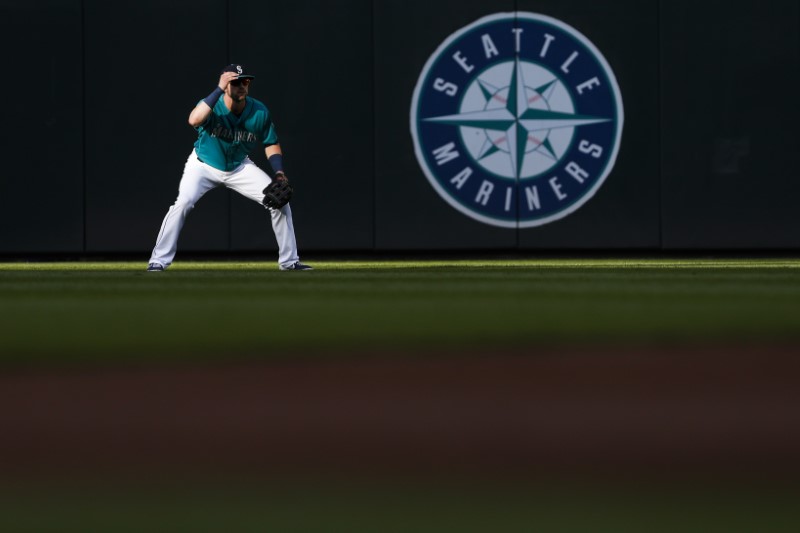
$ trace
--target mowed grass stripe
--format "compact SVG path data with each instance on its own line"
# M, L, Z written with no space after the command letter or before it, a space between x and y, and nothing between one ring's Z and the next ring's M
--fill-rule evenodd
M618 269L752 269L771 269L775 268L800 269L800 259L764 258L718 259L672 259L650 258L636 259L604 258L597 259L545 258L541 259L516 259L460 260L393 260L371 261L355 260L337 261L333 260L315 261L314 265L319 270L399 270L422 269L449 269L453 270L495 268L528 269L534 268L583 269L611 268ZM78 261L74 262L10 262L0 263L0 271L129 271L143 273L146 266L143 262ZM211 261L179 261L170 268L170 272L190 270L215 271L276 272L277 268L273 262Z
M0 321L3 330L0 351L4 360L103 359L264 356L275 357L300 351L324 352L357 349L367 352L426 347L462 348L540 346L544 344L672 340L701 341L795 341L800 331L800 274L795 261L771 261L699 262L640 261L634 268L630 261L564 262L564 267L553 261L390 262L317 262L315 272L281 273L272 265L249 263L185 263L162 274L146 274L137 263L48 263L21 265L4 264L0 270Z

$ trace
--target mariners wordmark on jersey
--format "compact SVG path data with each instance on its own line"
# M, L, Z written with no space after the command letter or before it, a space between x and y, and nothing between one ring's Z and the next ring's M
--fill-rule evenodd
M489 15L451 34L428 60L419 77L413 96L410 125L417 159L428 180L441 197L459 211L483 223L501 227L535 227L557 220L575 211L595 194L612 170L620 145L623 122L622 97L615 77L605 58L587 38L565 23L545 15L521 12Z

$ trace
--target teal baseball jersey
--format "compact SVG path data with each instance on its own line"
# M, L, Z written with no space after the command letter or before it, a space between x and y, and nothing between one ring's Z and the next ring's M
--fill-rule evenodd
M231 171L237 168L248 155L258 146L266 146L278 143L278 137L268 109L263 103L247 96L244 112L238 117L229 111L224 102L224 98L220 98L215 105L212 113L206 121L197 128L198 138L194 145L198 158L208 165L223 171Z

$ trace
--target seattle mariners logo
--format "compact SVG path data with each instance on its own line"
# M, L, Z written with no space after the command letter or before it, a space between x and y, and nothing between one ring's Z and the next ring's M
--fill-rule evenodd
M411 130L418 162L435 190L453 207L479 221L499 227L536 227L564 217L578 209L596 193L612 169L619 149L623 123L623 106L618 84L606 60L587 38L561 21L539 14L518 12L490 15L462 28L447 38L426 63L415 88L411 109Z

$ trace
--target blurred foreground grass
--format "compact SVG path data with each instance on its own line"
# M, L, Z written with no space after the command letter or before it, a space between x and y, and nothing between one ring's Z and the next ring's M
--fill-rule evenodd
M238 533L273 531L279 532L420 533L509 533L514 532L677 533L795 532L800 524L800 516L796 508L797 492L783 487L777 489L716 486L568 486L562 484L518 487L506 485L436 485L392 484L361 486L354 484L332 484L323 481L304 484L289 482L273 489L258 485L204 484L200 487L171 485L128 488L112 487L106 490L82 487L36 489L35 495L19 489L0 492L0 529L7 531L114 533L150 531L201 532L234 531Z
M52 362L56 360L157 360L205 357L278 357L305 352L402 349L533 347L569 343L794 341L800 338L800 260L701 260L542 259L538 260L412 261L316 261L312 272L279 272L273 263L211 262L179 262L164 273L145 273L143 264L103 262L0 263L0 360L7 362Z
M247 357L280 359L302 355L329 356L358 349L363 354L422 349L475 349L529 348L532 354L542 345L684 342L797 342L800 338L800 260L560 260L316 262L314 272L279 273L273 263L181 262L163 274L146 274L141 263L0 263L0 361L10 365L90 361L109 362L190 360ZM569 479L531 479L520 485L495 479L454 479L440 484L378 476L360 484L348 477L342 482L312 475L307 479L271 479L263 472L243 480L236 474L215 478L196 471L186 483L168 473L143 469L141 482L118 478L113 469L107 482L40 472L30 477L7 477L0 471L0 531L75 532L177 531L390 532L692 532L798 531L797 487L765 478L757 485L738 478L734 470L724 479L665 482L570 484ZM40 420L28 426L23 416L22 435L5 435L6 439L20 438L14 453L58 453L58 441L42 441L35 430L48 427ZM56 431L43 432L75 442L72 433L92 429L87 421L56 420ZM87 416L101 426L100 443L122 425ZM122 417L146 413L145 409L117 413ZM312 442L324 455L326 442ZM80 472L81 464L66 461ZM109 400L100 393L96 403Z

